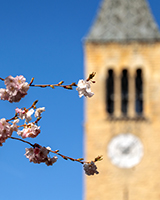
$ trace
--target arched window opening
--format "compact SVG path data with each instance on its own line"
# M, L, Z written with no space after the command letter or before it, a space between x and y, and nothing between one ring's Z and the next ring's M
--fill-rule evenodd
M135 100L135 105L136 113L139 115L141 115L143 111L143 84L142 75L142 71L141 69L137 69L137 72L135 80L135 86L136 90L135 95L136 95Z
M107 111L109 114L113 114L114 110L114 75L113 70L109 69L111 70L108 70L108 76L106 80L106 91L107 89L106 96L106 107Z
M122 71L121 84L121 110L124 115L128 114L127 113L128 107L128 73L126 69Z

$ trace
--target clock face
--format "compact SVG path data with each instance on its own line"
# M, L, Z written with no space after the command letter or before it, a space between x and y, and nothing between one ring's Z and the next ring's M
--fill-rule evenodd
M112 139L109 143L108 148L108 156L113 164L121 168L131 168L138 164L141 160L143 156L143 146L139 138L132 134L120 134Z

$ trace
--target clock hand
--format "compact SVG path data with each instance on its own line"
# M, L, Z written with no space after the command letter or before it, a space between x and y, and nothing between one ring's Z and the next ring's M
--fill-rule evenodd
M122 150L122 154L129 154L130 150L132 146L128 146L127 148L123 148Z
M129 146L122 149L122 153L125 154L129 154L132 148L136 145L136 141L132 142Z

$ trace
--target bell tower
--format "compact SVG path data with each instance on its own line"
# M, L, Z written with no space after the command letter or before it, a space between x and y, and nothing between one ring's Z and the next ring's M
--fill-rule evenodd
M152 15L146 0L103 0L96 19L85 40L84 50L85 54L85 70L86 76L92 72L96 72L95 80L97 84L92 84L92 90L95 94L91 100L86 98L85 119L85 152L87 160L91 160L98 155L103 155L103 160L97 163L99 174L97 175L85 177L85 200L147 200L160 200L160 34Z

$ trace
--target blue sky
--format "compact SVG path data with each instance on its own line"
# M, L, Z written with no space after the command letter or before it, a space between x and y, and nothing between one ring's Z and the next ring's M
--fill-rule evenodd
M0 68L1 70L0 77L4 78L8 76L24 75L28 82L33 76L35 79L34 83L40 84L51 83L57 83L62 80L67 84L77 81L83 77L84 60L83 51L83 39L92 23L96 13L100 0L83 0L79 1L71 0L49 0L45 1L39 0L13 0L0 1ZM35 164L31 163L24 157L25 148L30 146L26 144L8 139L6 143L0 149L1 195L1 199L8 200L13 199L20 200L37 199L42 200L46 199L65 200L82 200L84 191L83 188L84 175L81 164L63 160L61 157L55 165L48 167L44 164ZM84 122L83 117L83 105L84 99L79 99L78 94L76 90L68 91L61 88L52 89L30 88L27 96L19 103L0 102L1 109L0 118L10 118L14 116L14 109L17 107L29 107L37 98L39 101L37 106L45 106L46 110L39 124L41 127L41 134L35 139L29 139L32 143L36 142L45 146L49 146L54 150L59 149L61 153L76 158L83 157L83 126ZM160 27L160 17L159 12L160 4L160 0L149 0L152 11L157 22ZM4 86L2 81L0 87ZM12 135L16 136L16 132Z

